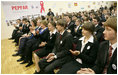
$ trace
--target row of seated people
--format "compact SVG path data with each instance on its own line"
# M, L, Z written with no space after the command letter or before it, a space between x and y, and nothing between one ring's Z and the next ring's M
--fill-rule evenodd
M84 21L84 22L82 25L80 19L76 19L75 23L71 21L71 17L69 15L65 15L64 19L58 19L56 23L53 21L49 21L49 23L46 22L48 21L40 20L31 20L31 25L30 25L28 20L27 19L23 19L22 21L24 25L20 26L14 30L13 35L15 35L14 38L16 43L19 44L19 48L17 53L15 54L13 54L13 56L17 56L20 55L21 57L18 61L24 61L20 64L29 63L25 66L27 67L33 64L32 59L32 52L34 53L33 55L35 59L36 66L36 70L35 73L41 73L39 74L46 73L50 74L54 73L53 70L58 67L61 68L58 73L60 74L63 73L75 73L81 68L90 68L94 66L96 60L99 47L99 45L103 39L103 34L104 28L102 28L99 24L98 26L99 21L99 17L95 16L92 20L93 23L92 23L88 21ZM41 57L47 57L45 58L39 61L39 58L43 58ZM115 17L115 21L113 17L113 22L116 23L116 19ZM69 65L71 64L70 68L68 68L68 64ZM116 73L116 70L113 72ZM75 44L76 46L76 47L74 46ZM109 18L108 21L109 23Z
M32 45L36 42L34 41L38 42L34 47L33 45L33 50L35 50L41 42L41 41L36 41L39 40L39 36L41 40L43 41L47 41L46 35L47 36L49 31L48 30L47 26L44 26L48 24L44 23L43 22L44 28L45 29L46 27L46 30L47 32L44 32L44 34L41 33L43 35L43 36L38 35L40 34L36 34L36 33L40 33L40 32L39 32L42 27L41 25L40 27L40 22L42 21L38 20L36 24L36 20L32 20L31 22L31 26L28 21L28 20L24 18L23 21L24 24L25 22L25 25L23 25L23 29L19 31L22 31L20 32L16 30L14 30L13 35L14 33L14 32L18 33L12 36L15 37L15 42L17 39L17 43L16 41L17 45L19 43L19 39L20 37L20 42L21 44L19 46L19 52L18 52L12 56L16 56L22 53L22 49L24 51L23 49L25 49L25 50L29 52L23 52L26 53L30 52L29 51L29 48L31 52L30 53L31 56L32 51L31 49ZM72 34L74 39L73 38L75 45L77 41L81 36L82 38L82 30L81 25L82 27L80 19L77 19L75 23L76 24L75 26L73 22L71 22L66 28L66 30ZM93 20L93 21L96 26L95 30L93 34L95 34L97 38L98 39L100 39L97 41L100 41L103 35L102 33L104 29L100 26L99 27L98 22L96 22L98 18L99 17L95 17ZM66 16L66 20L70 20L68 16ZM27 44L23 43L27 41ZM30 58L30 61L32 56L31 57L27 56ZM70 27L72 29L67 29ZM30 33L27 32L30 30ZM35 31L32 31L34 30L35 28ZM36 26L37 23L37 28ZM33 43L28 43L31 42ZM35 34L35 32L36 30L36 32ZM24 54L26 55L28 54ZM19 28L20 30L20 27ZM26 32L23 32L24 31ZM24 34L25 33L27 34Z

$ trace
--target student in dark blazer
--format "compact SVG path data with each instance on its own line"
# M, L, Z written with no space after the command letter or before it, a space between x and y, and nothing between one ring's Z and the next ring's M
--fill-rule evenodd
M110 17L104 24L105 27L105 31L103 32L104 36L104 39L108 41L106 41L102 42L99 49L96 61L96 64L91 68L84 68L76 72L79 74L96 74L94 73L100 74L104 73L105 74L117 74L117 17Z
M94 36L95 34L96 36L96 37L98 41L98 42L102 42L104 40L103 35L104 28L99 25L100 20L99 17L94 17L93 20L92 20L95 26Z
M73 35L74 32L75 22L73 22L71 18L73 17L70 15L66 15L65 18L67 22L66 30L69 32Z
M75 43L78 39L82 37L82 27L80 19L78 19L75 21L75 25L76 25L74 29L73 38L74 36L74 41Z
M94 25L90 22L86 22L88 23L84 23L84 25L82 27L82 33L83 37L78 40L77 46L75 51L71 50L70 51L75 57L71 62L64 64L60 70L59 69L58 74L74 74L76 73L78 69L85 67L92 67L94 65L96 58L99 45L97 40L95 38L93 34L95 26L94 28Z
M27 41L26 43L25 50L23 54L24 58L24 60L21 64L29 63L25 66L28 67L33 64L32 57L32 51L33 51L39 48L40 43L43 42L47 42L48 38L47 37L49 33L49 31L47 25L47 21L43 21L45 20L41 21L41 28L42 28L39 32L38 36L37 34L38 38L39 39L32 39ZM34 37L33 36L33 38L34 38Z
M34 20L31 20L31 25L33 26L30 26L30 32L27 34L22 35L19 39L20 43L19 44L19 48L17 53L15 54L13 54L13 56L17 56L23 53L25 45L28 40L32 39L35 34L36 33L32 33L36 30L34 29L38 29L36 27L36 20L32 19ZM27 31L28 31L28 30L27 29Z
M51 54L50 52L47 57L44 59L40 60L38 64L39 64L40 71L36 73L38 73L42 74L43 73L50 74L55 72L53 70L58 67L60 67L67 62L69 62L72 58L72 56L69 50L72 49L72 39L73 39L72 35L65 30L66 22L64 19L61 19L57 21L57 23L56 27L60 34L58 35L57 36L54 48Z
M48 40L47 42L41 42L40 47L39 45L39 49L35 50L34 52L34 56L36 68L35 74L36 73L39 71L38 61L39 63L39 58L46 56L50 53L51 53L54 47L56 38L57 38L57 33L58 35L56 28L56 23L52 21L48 23L48 28L50 32L48 33L51 33L47 36Z
M29 29L29 26L27 24L28 20L25 18L21 21L23 21L23 26L19 28L21 30L17 31L17 35L15 37L16 47L19 43L19 39L23 34L27 34Z
M18 28L23 26L22 25L21 19L17 19L16 23L17 21L17 25L14 25L15 28L12 33L12 37L8 39L11 40L9 39L14 39L16 35L18 30L20 29Z

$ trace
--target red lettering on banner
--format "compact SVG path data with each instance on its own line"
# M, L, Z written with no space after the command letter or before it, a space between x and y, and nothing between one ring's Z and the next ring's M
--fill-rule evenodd
M28 6L23 6L23 9L28 9Z
M24 10L28 9L28 8L27 4L26 6L11 6L12 10Z

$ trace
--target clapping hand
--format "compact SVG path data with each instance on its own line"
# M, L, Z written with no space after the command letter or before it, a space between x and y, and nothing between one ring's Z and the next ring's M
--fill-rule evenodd
M92 69L88 68L82 68L76 72L78 73L76 74L95 74L95 73Z
M54 60L54 56L50 56L52 57L48 58L47 62L52 62L50 61Z
M76 56L80 54L80 51L74 51L70 50L71 53Z
M53 53L49 53L47 57L45 58L47 59L51 58L49 57L56 55Z

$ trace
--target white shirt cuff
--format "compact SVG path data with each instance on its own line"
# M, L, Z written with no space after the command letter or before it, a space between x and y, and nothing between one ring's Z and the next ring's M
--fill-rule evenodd
M55 54L54 58L57 59L57 56Z

